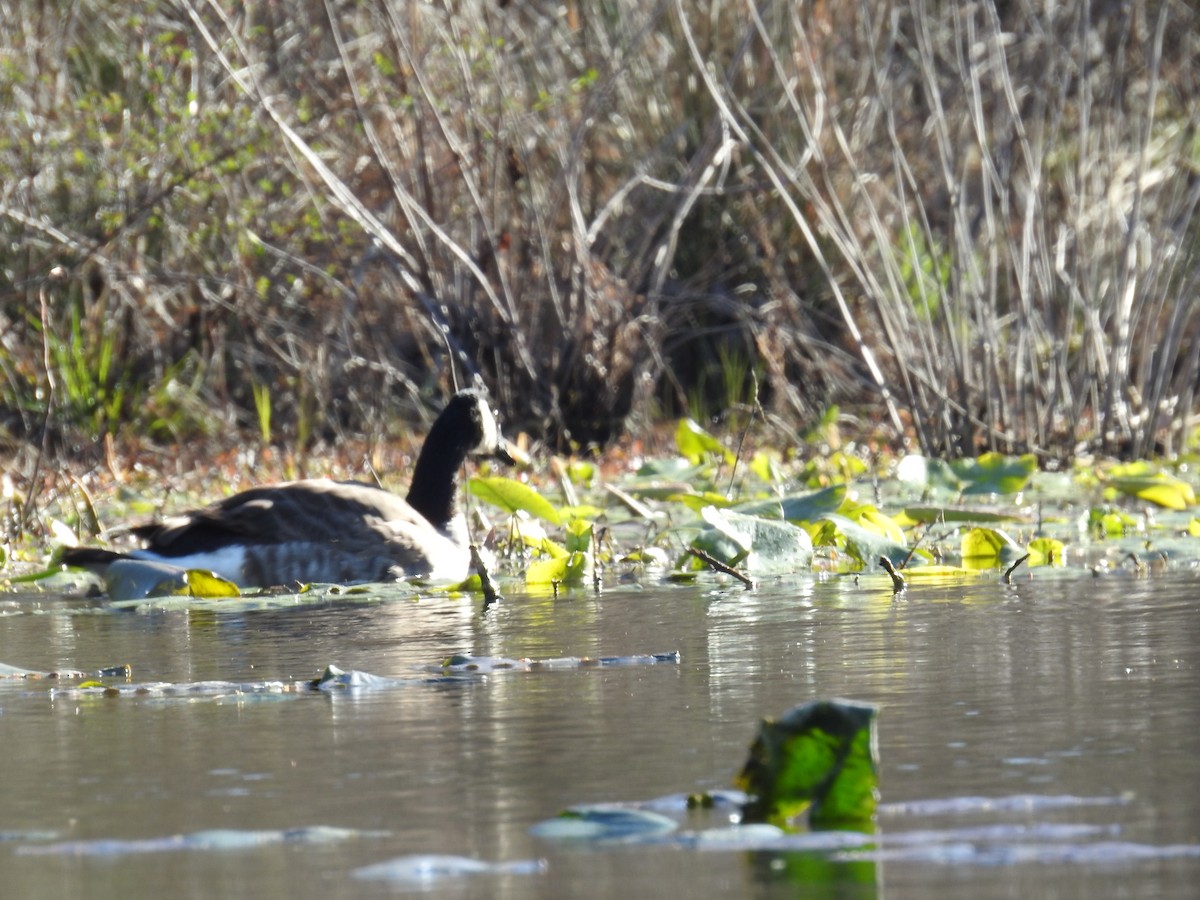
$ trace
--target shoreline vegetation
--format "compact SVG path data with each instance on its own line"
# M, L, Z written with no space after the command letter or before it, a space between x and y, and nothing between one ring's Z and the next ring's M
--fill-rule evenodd
M360 4L81 0L64 10L15 0L0 43L0 428L9 497L78 490L79 472L119 474L143 466L183 476L212 459L226 476L263 457L281 473L307 473L310 453L335 451L322 472L400 457L459 382L477 376L490 388L510 430L561 453L632 448L683 415L734 434L752 417L779 447L835 425L879 447L953 460L993 451L1061 462L1083 453L1142 459L1196 450L1200 342L1200 12L1181 0L1056 4L1033 0L971 4L933 0L721 4L466 1L454 5L375 0Z

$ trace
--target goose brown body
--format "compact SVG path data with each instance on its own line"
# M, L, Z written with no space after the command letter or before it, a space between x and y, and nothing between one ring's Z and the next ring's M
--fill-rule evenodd
M118 559L144 559L190 568L208 568L239 584L263 586L308 582L342 583L393 580L406 577L426 577L441 581L461 580L469 573L470 555L465 520L459 509L459 472L468 455L508 458L494 414L481 393L471 390L457 393L438 417L425 440L405 499L371 484L314 479L253 488L195 510L131 529L143 546L125 553L89 548L66 550L63 562L101 572Z

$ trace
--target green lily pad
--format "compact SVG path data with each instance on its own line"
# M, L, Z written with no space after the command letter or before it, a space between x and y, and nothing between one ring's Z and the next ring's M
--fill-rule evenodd
M964 460L951 463L951 468L963 484L961 490L962 494L1013 494L1022 490L1037 468L1037 457L1033 454L1026 454L1015 458L995 452L988 452L973 460Z
M821 521L830 524L836 529L833 542L837 546L841 547L854 559L864 566L874 566L876 561L880 556L884 556L896 564L903 562L909 555L909 549L905 544L894 541L887 535L863 526L839 514L829 514ZM822 538L817 542L824 544L829 542L827 529L822 529Z
M807 494L786 497L779 501L782 507L784 518L792 522L813 522L839 510L845 501L847 490L846 484L839 484Z
M875 730L877 707L871 704L841 700L821 700L797 706L777 720L764 719L735 785L752 795L743 810L745 822L783 825L807 809L810 826L815 828L861 826L873 819L877 803L877 742Z
M1195 491L1188 482L1157 470L1145 463L1135 463L1116 467L1108 473L1107 483L1121 493L1167 509L1182 511L1196 504Z
M1020 549L1010 537L998 529L976 527L965 533L962 539L962 556L964 567L971 569L982 569L998 566L1005 555Z
M576 551L565 555L532 563L526 568L525 579L528 585L545 585L557 583L576 583L582 581L590 568L590 559L588 554Z
M1060 566L1065 565L1065 546L1062 541L1052 538L1043 537L1032 540L1027 546L1030 556L1027 563L1030 567L1041 566Z

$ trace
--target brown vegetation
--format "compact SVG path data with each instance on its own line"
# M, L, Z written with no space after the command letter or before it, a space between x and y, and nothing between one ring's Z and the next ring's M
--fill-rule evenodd
M836 402L932 454L971 454L986 448L1068 455L1079 445L1140 454L1180 448L1199 382L1200 29L1194 7L1179 0L1053 4L1032 0L971 4L933 0L756 4L494 2L247 3L85 0L62 11L15 0L0 46L0 403L11 437L69 453L102 434L175 442L259 434L298 442L380 434L447 395L453 371L483 378L512 422L560 447L602 444L640 420L687 410L714 415L758 395L784 422L808 423Z

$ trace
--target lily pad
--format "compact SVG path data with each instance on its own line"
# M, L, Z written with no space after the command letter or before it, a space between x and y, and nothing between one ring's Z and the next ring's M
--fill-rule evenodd
M1189 483L1156 469L1147 463L1134 463L1112 468L1108 474L1107 483L1121 493L1164 508L1181 511L1196 505L1195 491Z
M978 569L995 567L1007 556L1022 549L1007 535L998 529L976 527L963 534L962 543L962 556L964 567Z
M844 700L821 700L797 706L777 720L765 719L735 785L753 796L744 809L745 821L783 825L807 809L809 822L814 828L860 826L872 819L877 807L877 742L875 730L877 707L871 704Z
M709 506L702 510L702 517L712 530L740 549L739 560L747 571L754 574L777 574L805 570L811 565L813 549L812 540L805 530L785 521L757 517Z
M961 491L964 495L977 494L1013 494L1022 490L1037 468L1037 457L1033 454L1026 454L1015 458L995 452L988 452L973 460L964 460L951 463L951 468L962 483Z

